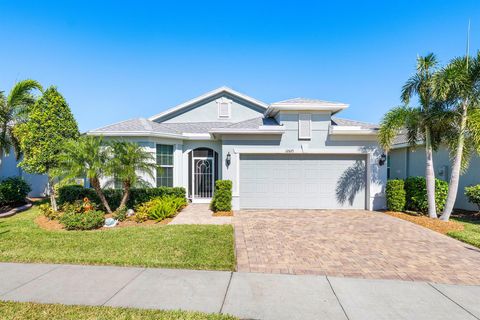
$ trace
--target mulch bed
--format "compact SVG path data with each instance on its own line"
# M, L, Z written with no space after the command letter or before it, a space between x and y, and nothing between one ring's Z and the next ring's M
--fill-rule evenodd
M445 234L452 231L462 231L464 228L463 224L455 221L444 221L437 219L432 219L428 217L424 216L418 216L405 213L397 212L386 211L385 213L391 216L405 220L427 228L440 233Z
M127 220L120 222L114 227L109 228L107 227L102 227L95 230L107 230L120 228L124 227L141 226L164 225L168 224L173 218L168 218L158 222L152 220L148 220L144 222L140 223L131 220ZM36 224L43 229L50 231L55 230L65 230L63 225L57 220L50 220L43 215L39 215L35 220ZM111 217L111 215L106 215L105 218Z
M228 217L233 216L233 211L217 211L219 212L214 212L212 215L212 216L217 217Z

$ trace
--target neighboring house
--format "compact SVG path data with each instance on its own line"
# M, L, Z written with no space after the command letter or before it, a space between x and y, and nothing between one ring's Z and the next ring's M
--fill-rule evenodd
M419 146L413 148L409 146L407 137L405 133L401 133L397 137L392 148L389 153L387 162L389 179L404 179L411 176L424 176L426 159L425 153L425 149L422 142L419 142ZM459 185L457 196L455 204L455 208L467 210L478 210L477 206L469 203L464 194L464 187L473 185L480 184L480 157L474 156L467 171L461 175ZM451 171L451 161L449 152L443 145L438 151L434 153L434 167L435 177L449 182Z
M383 165L385 157L377 143L377 126L369 124L332 117L349 106L341 103L299 98L268 104L225 87L217 89L146 119L141 118L124 121L87 132L87 134L138 142L153 153L162 169L150 183L156 186L181 186L186 188L189 199L194 202L209 202L213 194L215 179L227 179L233 181L233 209L287 208L310 209L316 208L335 209L339 208L375 210L385 208L385 186L388 169Z
M8 155L1 156L0 161L0 181L8 177L13 177L17 176L21 177L30 185L32 190L29 194L29 197L44 197L48 189L47 187L48 179L46 175L39 175L29 174L25 172L18 166L18 162L14 153L13 148Z

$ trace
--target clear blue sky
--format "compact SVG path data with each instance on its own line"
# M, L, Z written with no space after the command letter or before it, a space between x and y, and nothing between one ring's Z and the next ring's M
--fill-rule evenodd
M467 20L471 19L471 51L480 49L480 1L343 1L338 4L333 1L291 1L223 1L173 1L163 4L158 1L0 1L0 90L9 90L16 81L27 78L37 79L45 86L56 85L70 104L82 131L135 117L147 117L219 86L226 85L266 102L272 102L298 96L345 102L351 105L341 116L376 123L387 109L398 104L401 85L413 73L416 55L435 51L442 63L465 52Z

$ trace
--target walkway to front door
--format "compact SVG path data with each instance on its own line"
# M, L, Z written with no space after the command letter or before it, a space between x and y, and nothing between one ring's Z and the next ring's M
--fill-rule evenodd
M190 204L185 208L169 223L170 225L181 224L215 224L213 225L232 224L232 217L224 217L222 216L216 217L212 215L212 212L209 208L209 204L199 203Z
M471 246L411 223L381 213L361 210L254 210L236 212L234 219L238 271L301 274L318 274L332 276L385 279L417 280L442 283L465 284L480 284L480 249Z

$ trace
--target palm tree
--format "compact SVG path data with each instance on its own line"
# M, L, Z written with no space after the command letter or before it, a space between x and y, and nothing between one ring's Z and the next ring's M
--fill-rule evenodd
M435 92L441 99L445 99L449 108L450 118L450 123L449 130L446 130L444 135L453 160L452 170L449 185L449 189L445 207L440 219L448 221L452 212L458 190L459 179L462 172L468 168L469 162L474 151L480 152L480 50L474 58L467 56L453 59L446 67L442 68L435 78Z
M109 153L108 148L104 145L102 137L86 136L81 136L79 139L70 141L67 144L61 158L61 163L58 174L65 179L69 179L81 177L86 177L98 196L108 213L112 213L111 209L101 187L100 180L105 177L109 163Z
M433 163L433 150L436 149L440 141L437 127L435 122L437 118L436 114L441 113L441 104L433 98L433 83L432 79L437 67L437 60L432 52L426 56L417 58L417 62L416 73L410 77L402 88L401 97L404 106L394 108L385 115L381 122L379 136L379 144L387 151L391 148L394 139L401 130L406 130L410 146L415 146L421 138L425 141L426 160L426 183L427 191L428 211L430 218L437 218L435 199L435 177ZM418 98L419 106L413 108L408 106L411 99L415 94Z
M136 143L121 141L114 141L110 143L112 153L109 168L110 175L121 182L124 190L119 208L125 207L130 195L131 188L144 182L144 181L141 177L142 174L154 178L155 176L155 171L158 167L155 162L155 158L153 154L147 151L142 147Z
M18 141L14 134L14 125L24 121L27 118L29 109L35 102L37 98L32 92L35 89L43 92L42 86L37 81L28 79L16 83L7 96L5 95L3 91L0 91L0 154L8 154L13 146L17 161L21 154Z

